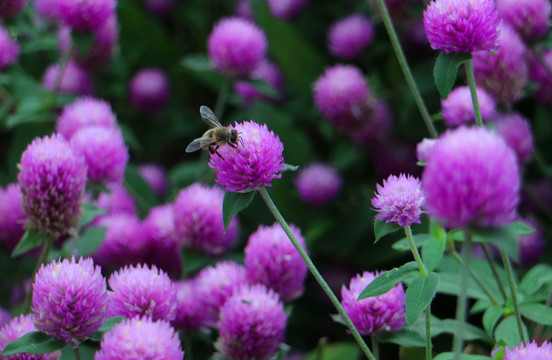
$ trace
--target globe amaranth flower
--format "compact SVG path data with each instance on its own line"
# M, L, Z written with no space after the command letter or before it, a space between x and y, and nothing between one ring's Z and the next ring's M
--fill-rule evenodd
M373 41L375 33L373 24L368 18L360 14L353 14L339 20L332 24L328 32L328 46L331 53L336 56L348 60L353 59L360 55Z
M34 314L23 315L23 314L15 318L14 318L0 329L0 351L2 351L8 343L21 337L26 334L37 330L34 325ZM16 354L5 356L0 355L3 360L58 360L61 356L61 350L39 355L25 354Z
M23 7L28 0L3 0L0 4L0 18L10 18L14 17L20 13Z
M401 330L406 320L405 315L405 293L401 282L386 293L378 296L357 300L364 288L374 280L378 274L366 271L361 274L358 274L351 280L348 288L343 285L341 291L342 300L341 304L360 334L365 335L376 335L382 332L392 332Z
M24 227L24 223L27 217L22 207L22 203L23 197L18 184L10 184L3 188L0 187L0 243L4 245L7 250L11 252L19 242L25 231Z
M35 139L23 153L20 161L18 180L23 197L23 208L28 217L29 227L56 238L64 236L73 232L75 226L81 215L80 209L85 186L87 169L84 158L75 152L61 135L56 134Z
M155 321L147 317L142 318L137 317L130 319L126 319L114 326L112 330L104 334L100 344L100 348L94 356L94 360L134 360L151 359L180 360L184 359L184 352L182 351L178 333L165 321Z
M107 314L109 317L116 316L123 316L129 318L148 316L154 321L161 320L170 322L175 319L176 299L176 288L166 273L153 266L151 267L139 265L137 266L127 266L112 274L108 281L111 292L109 292L109 300L107 306Z
M56 131L62 135L69 141L75 133L85 127L92 126L101 126L109 128L117 128L117 119L109 103L103 100L97 99L86 96L77 99L64 107L61 114L56 121Z
M533 150L533 137L529 122L528 120L521 115L516 113L507 114L498 116L493 122L499 135L502 136L505 141L514 151L520 165L525 164Z
M483 50L492 51L497 50L497 41L499 33L497 29L500 20L493 1L489 0L432 0L424 11L424 25L427 38L432 48L446 53L457 52L470 53Z
M106 306L108 298L105 278L102 276L100 267L95 266L91 258L81 258L77 261L73 258L57 261L53 261L46 266L42 265L37 273L33 284L32 309L35 316L34 321L36 328L52 337L62 340L76 347L90 335L102 326L106 317Z
M282 343L284 339L287 317L282 303L276 293L262 285L255 285L241 287L231 296L221 308L219 324L219 338L214 345L220 355L229 360L248 359L266 360L271 358Z
M425 207L429 215L451 227L479 226L481 227L505 225L514 220L519 199L520 178L519 167L514 152L496 132L480 127L461 127L455 130L449 130L438 139L425 166L422 178L422 186L426 202Z
M534 96L539 100L548 104L552 104L552 76L548 72L540 61L536 59L532 59L530 63L530 67L529 74L531 80L538 84L538 89L534 92ZM545 64L550 68L552 68L552 50L547 50L542 53L542 59Z
M420 217L423 212L424 197L422 193L419 179L409 175L400 174L400 176L390 175L387 180L383 180L383 186L376 184L377 190L374 197L371 202L377 212L376 219L387 223L394 222L401 226L409 226L413 223L420 223Z
M203 308L203 303L197 290L197 279L192 279L190 280L184 280L175 283L177 293L176 318L170 323L177 329L187 331L200 329L205 323L206 313Z
M549 20L552 10L552 6L548 0L526 0L522 1L512 0L496 0L496 7L501 18L510 25L527 41L533 40L545 34L549 28Z
M552 351L552 345L549 341L545 341L540 347L537 342L534 340L527 344L522 343L518 346L511 349L506 345L503 360L546 360L550 359Z
M287 301L291 301L297 298L303 293L305 280L307 273L307 266L279 224L277 223L269 227L261 226L249 238L245 251L245 257L244 262L247 272L247 277L251 284L260 283L272 289L278 293L282 300ZM293 225L289 225L295 238L306 252L306 244L299 228Z
M534 229L534 232L524 235L518 236L519 264L523 266L531 266L538 262L538 261L543 255L547 242L547 240L542 231L542 229L537 222L529 218L523 218L519 220L533 229Z
M8 66L13 64L17 61L19 54L20 48L17 42L13 41L10 36L8 32L4 26L0 25L0 70L1 70ZM0 13L1 11L2 5L0 5Z
M475 122L475 116L471 94L468 86L462 86L451 91L446 99L442 99L441 102L442 109L441 114L446 125L452 127ZM486 91L481 88L477 87L476 91L479 103L481 117L483 121L490 119L496 114L496 104L494 100Z
M216 175L216 182L223 187L226 191L243 193L253 191L262 187L270 187L273 179L281 177L281 172L284 168L283 149L283 144L275 133L268 130L266 124L259 124L252 121L245 121L228 127L239 132L239 139L237 149L227 145L219 147L218 154L211 154L209 163L210 167L215 169Z
M283 88L283 78L279 68L273 63L267 60L262 60L250 74L250 79L262 80L271 86L276 93L275 95L264 94L258 91L250 82L244 81L239 81L235 82L234 87L236 91L246 104L251 104L258 99L276 100L281 97L281 95Z
M128 150L126 146L120 129L100 126L88 126L78 131L71 139L71 147L78 153L84 156L88 167L88 178L91 182L108 184L111 183L121 183L123 179L129 157Z
M161 15L166 15L170 13L173 9L174 7L174 0L144 0L143 2L146 9L150 12L154 14Z
M147 68L139 71L132 79L129 85L129 102L135 107L142 110L151 111L157 111L163 108L167 101L169 96L169 85L167 75L161 69L153 68Z
M419 162L423 162L425 163L430 155L437 140L435 139L428 138L424 138L422 141L417 144L416 151L416 155Z
M162 197L166 194L168 187L168 182L167 175L164 169L160 165L154 164L148 164L146 165L142 165L138 167L138 171L147 184L151 187L158 197Z
M225 232L222 216L222 205L224 193L220 188L206 186L196 182L187 188L180 191L174 203L174 225L176 240L181 245L203 251L210 255L220 255L229 250L237 238L239 227L238 217L234 217Z
M231 17L220 20L214 27L208 39L208 54L215 68L222 73L229 76L246 76L250 74L260 62L264 59L268 45L267 40L262 30L251 22L237 17Z
M343 179L333 166L323 163L313 163L300 170L298 175L294 182L299 195L302 200L311 205L318 206L327 204L337 196L343 185Z
M274 17L279 19L286 20L290 19L298 15L301 11L307 4L309 0L268 0L267 2L270 10Z
M43 86L47 91L67 94L82 95L88 95L92 94L93 88L93 83L90 74L80 66L71 60L66 65L58 85L58 80L60 68L60 64L55 64L51 65L47 68L42 80Z
M110 17L114 16L115 9L117 4L117 0L58 0L57 5L57 9L59 17L65 25L79 31L94 31L103 25Z

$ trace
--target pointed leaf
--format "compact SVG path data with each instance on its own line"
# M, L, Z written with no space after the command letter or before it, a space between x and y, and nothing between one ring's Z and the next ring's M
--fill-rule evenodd
M89 338L96 341L101 341L102 338L105 333L111 331L114 326L119 323L126 318L122 316L115 316L109 318L105 320L104 324L95 332L91 334Z
M444 234L440 234L437 236L432 236L431 240L426 241L422 247L422 258L425 265L428 271L433 271L439 264L443 256L445 250L446 242L446 233Z
M492 360L491 358L487 356L479 355L467 354L461 353L459 359L462 360ZM456 360L455 353L451 352L448 352L446 353L442 353L435 357L433 360Z
M1 354L5 356L21 353L36 354L46 354L63 348L68 344L62 340L54 339L39 331L34 331L28 333L17 339L8 343L4 348Z
M409 239L405 237L393 243L392 247L394 250L402 252L407 251L411 251L410 246ZM430 234L423 233L421 234L414 234L413 237L415 244L417 248L422 247L426 242L431 240L432 238Z
M79 228L89 224L91 222L98 216L106 213L107 211L104 209L98 207L90 203L84 203L81 210L83 214L78 224Z
M521 281L519 287L519 291L525 295L528 296L536 293L540 288L546 284L552 284L552 266L545 264L538 264L529 270L525 275Z
M104 227L88 227L84 232L76 241L76 247L80 256L84 256L92 254L99 248L105 237L106 231L107 229Z
M366 287L361 293L358 298L358 300L383 294L387 292L401 281L419 272L418 266L416 262L409 262L402 266L383 273L377 277L369 284Z
M520 310L521 314L526 318L536 323L545 325L549 326L552 325L552 308L540 303L532 303L530 304L520 304Z
M485 312L482 319L483 326L486 332L491 336L492 336L494 328L500 319L503 313L503 309L501 307L495 306L490 306Z
M425 337L421 335L421 334L406 327L397 332L388 332L378 335L377 341L382 342L391 343L403 346L414 347L425 347L426 343Z
M252 191L253 192L244 193L226 192L224 197L223 204L223 217L224 227L225 231L226 231L233 217L248 206L251 202L256 192Z
M511 315L503 319L498 325L495 330L494 339L497 341L504 340L507 345L511 348L517 346L521 343L521 337L519 333L517 324L515 316ZM523 329L526 335L525 338L528 338L527 330L524 324Z
M507 252L510 257L514 260L519 260L518 242L517 237L518 237L520 228L516 225L512 224L504 227L478 228L472 229L473 241L478 242L490 243L495 245Z
M407 324L413 324L424 310L430 304L434 297L436 292L439 280L439 275L431 271L425 279L421 275L416 278L410 283L406 292L405 312L407 320Z
M15 257L25 253L39 246L48 240L48 235L39 233L36 229L27 229L22 238L10 256Z
M72 30L71 33L72 40L78 51L81 56L86 56L89 52L94 42L95 38L94 33L86 31L80 31Z
M374 222L375 243L380 240L383 236L401 229L401 226L400 226L393 222L389 223L388 223L375 219Z
M442 97L443 98L447 98L454 85L459 67L462 63L472 59L472 55L468 53L451 53L447 54L441 51L436 61L434 68L434 81L437 88Z

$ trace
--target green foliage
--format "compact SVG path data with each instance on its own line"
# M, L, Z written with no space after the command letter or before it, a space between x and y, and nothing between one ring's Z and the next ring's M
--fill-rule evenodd
M441 52L436 60L433 73L435 84L442 98L447 98L455 83L458 69L463 63L472 59L472 55L468 53L459 53L455 52L446 54L448 53Z
M44 354L64 348L68 344L61 340L54 339L39 331L34 331L26 334L17 339L12 341L5 345L4 349L2 351L2 355L6 356L20 353L39 354Z
M233 217L248 206L254 198L255 192L251 191L252 192L244 193L226 192L224 196L222 209L224 226L225 231L226 231Z
M381 274L377 277L369 284L365 288L361 293L358 299L360 300L369 297L377 296L385 293L388 291L400 282L418 273L419 269L416 262L409 262L404 265Z
M425 279L421 274L414 279L408 286L406 293L405 312L406 314L407 324L413 324L424 310L432 301L435 295L439 281L439 275L431 271Z
M47 241L48 235L40 233L34 229L26 229L25 233L20 241L12 253L12 257L19 256L31 250L36 248Z
M374 225L375 241L374 243L378 241L383 237L388 234L392 233L402 228L394 222L384 222L376 219L374 221Z

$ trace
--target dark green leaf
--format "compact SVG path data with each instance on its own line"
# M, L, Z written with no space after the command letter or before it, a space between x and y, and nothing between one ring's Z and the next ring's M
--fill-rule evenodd
M81 236L78 237L76 241L76 247L80 256L90 255L96 252L97 249L99 248L105 237L106 229L105 227L97 227L88 227Z
M519 234L515 231L519 229L518 226L508 225L510 226L488 228L472 229L473 241L493 244L497 246L508 253L508 255L514 260L519 260L518 243L517 238Z
M74 46L77 48L80 55L85 56L88 54L94 42L95 38L94 33L86 31L81 31L71 30L71 36Z
M8 343L4 348L1 355L7 356L19 353L38 354L46 354L61 349L68 344L62 340L54 339L43 333L38 331L34 331L28 333L17 339Z
M421 334L405 327L400 331L396 332L384 333L378 336L377 340L381 342L397 344L397 345L413 347L425 347L426 343L425 337L421 335Z
M10 256L15 257L25 253L39 246L48 240L48 235L39 233L36 229L27 229L22 238Z
M417 277L410 283L406 292L405 311L408 325L413 324L428 305L430 304L434 297L436 292L439 280L439 274L432 272L425 278L420 275Z
M208 57L204 54L193 54L182 59L181 64L184 68L186 70L199 81L217 92L223 80L223 78L220 74L215 71Z
M438 288L438 292L451 295L459 295L459 285L461 281L461 277L459 273L440 273L440 278ZM488 298L484 292L470 279L468 284L467 295L470 297L478 299L488 300Z
M375 219L374 222L375 243L380 240L383 236L401 229L401 226L400 226L393 222L389 223L388 223Z
M78 223L79 228L89 224L91 222L98 216L106 213L106 210L98 207L94 205L91 203L84 203L82 206L81 211L83 215Z
M513 347L518 346L521 342L521 337L519 333L517 324L515 316L511 315L503 319L496 327L494 337L496 341L504 340L508 346ZM527 334L527 330L524 324L523 329L526 335L525 338L528 338Z
M478 299L469 310L470 314L475 314L483 312L487 310L492 304L488 301L490 300L486 300Z
M422 258L425 265L428 271L433 271L439 264L443 256L445 250L446 242L446 233L444 232L435 231L431 234L436 233L430 240L426 241L422 247Z
M352 342L342 342L340 343L320 344L321 349L316 349L306 355L302 360L332 360L353 359L357 359L360 354L360 349L356 343Z
M461 353L460 356L460 360L492 360L491 358L487 356L479 355L467 354ZM455 353L451 352L446 352L448 353L442 353L435 357L433 360L455 360Z
M447 54L441 51L436 61L434 68L434 78L435 84L442 98L447 98L454 85L456 78L459 66L465 62L471 60L472 56L470 53L451 53Z
M527 296L536 293L543 285L552 283L552 266L545 264L538 264L529 270L525 275L521 281L519 287L520 292Z
M102 338L105 333L111 331L114 326L119 323L126 318L122 316L114 316L116 317L111 317L105 320L104 324L95 332L90 335L90 339L97 341L101 341Z
M529 304L520 304L520 310L521 314L526 318L536 323L550 326L552 323L552 308L540 303L533 303Z
M408 238L404 237L393 244L392 247L394 250L403 252L404 251L411 251L410 244ZM426 233L422 234L417 234L413 235L413 238L417 248L423 246L426 242L431 240L432 238L430 234L424 234Z
M222 210L223 212L223 218L225 232L228 227L233 217L248 206L251 202L256 192L252 191L253 192L244 193L226 192L224 197Z
M491 336L492 336L494 328L503 314L503 310L501 307L495 306L490 306L485 312L482 319L483 326L486 332Z
M410 276L420 272L416 262L409 262L402 266L383 273L373 280L360 294L358 300L383 294L387 292L396 285Z
M432 316L431 320L431 324L432 338L443 333L455 334L457 327L457 320L453 319L442 319L442 320ZM491 341L491 337L487 335L484 331L477 327L468 323L464 323L464 330L463 339L468 341L475 340L482 340Z

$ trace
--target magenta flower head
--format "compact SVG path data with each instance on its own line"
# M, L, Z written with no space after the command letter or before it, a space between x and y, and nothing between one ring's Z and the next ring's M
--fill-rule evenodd
M17 61L19 54L20 48L17 42L13 41L10 36L7 30L0 24L0 70L8 66L13 64ZM1 12L2 5L0 5L0 10Z
M91 76L81 67L73 61L69 61L66 65L58 87L57 85L57 81L60 68L60 64L54 64L48 67L43 77L43 87L50 92L55 92L67 94L84 95L91 95L93 91L93 84ZM74 0L66 0L70 2Z
M165 72L156 68L150 68L146 69L142 69L134 76L129 85L129 102L135 107L141 110L152 111L157 111L163 108L167 101L169 96L169 84L167 76Z
M530 79L537 83L539 87L534 94L537 99L548 104L552 104L552 78L547 71L543 65L537 59L533 59L530 64ZM552 67L552 50L548 50L543 52L542 56L543 60L548 66L548 67Z
M96 30L104 24L110 17L114 16L115 9L117 4L116 0L58 0L57 4L58 14L64 24L78 31L92 31Z
M144 5L147 10L152 13L159 15L166 15L168 14L173 10L174 6L174 0L144 0Z
M38 14L41 18L53 20L58 18L57 0L34 0L33 4Z
M545 34L549 28L549 20L552 10L552 6L548 0L526 0L522 1L510 0L496 0L496 7L501 18L515 29L525 40L530 41L535 39Z
M101 126L109 128L117 128L117 122L116 116L108 102L90 97L80 97L70 104L65 106L61 114L58 118L56 124L56 130L69 141L75 133L84 127L93 126Z
M201 270L197 277L196 291L202 302L203 306L202 308L206 315L205 324L212 327L216 326L217 321L219 317L219 309L234 292L238 288L242 285L248 284L248 281L245 267L234 262L230 261L221 261L213 267L208 267Z
M417 144L416 151L417 160L425 163L430 155L437 140L435 139L428 138L424 138L421 142Z
M271 358L284 340L287 317L282 303L276 293L262 285L258 284L251 286L243 286L232 295L221 308L219 324L219 338L215 344L218 353L226 359L234 360L241 359L251 359L266 360Z
M234 86L235 90L242 98L246 104L250 104L259 99L265 99L269 100L272 99L276 100L281 97L281 94L283 90L283 77L278 67L273 63L267 60L262 60L255 68L249 76L253 79L257 79L262 80L271 85L278 95L272 97L261 93L251 84L246 81L237 81Z
M3 0L0 4L0 18L10 18L14 17L18 14L19 14L25 4L28 0Z
M461 127L455 130L449 130L438 139L425 166L422 178L422 186L425 198L425 207L429 215L451 227L482 226L498 226L508 224L516 218L516 210L519 200L520 178L519 167L514 153L499 135L482 127L471 128Z
M529 122L526 118L516 113L502 115L494 119L494 124L499 135L502 136L505 141L514 151L517 157L519 164L522 165L526 163L533 150L533 137Z
M360 14L353 14L337 21L332 25L328 33L328 46L331 53L336 56L348 60L354 59L364 51L372 42L374 38L374 26L368 18Z
M109 294L109 300L107 306L107 317L122 316L129 318L148 316L154 321L161 320L170 322L175 319L176 299L176 288L166 273L153 266L151 267L139 265L137 266L127 266L112 274L108 280L109 286L112 290Z
M522 343L518 346L511 349L506 345L503 360L545 360L549 359L552 351L552 345L549 341L545 341L540 347L534 340L527 344Z
M0 328L1 328L12 320L13 318L12 314L9 311L2 308L0 308ZM2 348L2 347L0 344L0 353ZM1 330L0 333L1 334Z
M264 59L268 45L267 40L262 30L251 22L237 17L231 17L220 20L214 27L208 39L208 54L215 68L220 72L228 76L246 76L250 74L260 62Z
M337 196L343 185L343 179L333 166L323 163L313 163L300 170L298 175L294 182L299 195L303 201L311 205L318 206L325 205L331 201Z
M446 99L442 99L441 102L442 109L441 114L446 125L452 127L475 122L475 115L470 90L468 86L461 86L451 91ZM496 115L496 104L494 100L486 91L481 88L477 87L476 91L479 102L481 116L483 121L488 120Z
M73 151L70 146L61 135L55 134L41 138L36 138L23 153L20 162L18 180L23 197L23 208L28 217L28 226L42 233L47 234L56 239L72 233L77 222L81 215L80 209L86 183L87 168L84 158Z
M187 280L176 282L175 285L177 289L177 297L176 316L171 324L177 329L186 331L197 330L204 326L205 323L206 313L203 308L203 303L197 290L197 281L194 279L190 280Z
M307 267L299 254L279 224L276 223L270 227L260 226L257 231L250 236L245 251L245 259L244 261L247 272L247 276L251 284L260 283L277 292L283 301L291 301L296 299L303 293L305 280L307 273ZM306 249L306 244L299 228L293 225L290 225L292 232L305 251Z
M47 265L43 265L37 273L33 285L32 310L35 316L34 320L36 328L52 337L59 339L71 344L75 348L103 325L106 315L106 307L108 299L106 281L102 274L99 266L94 266L93 260L89 258L76 260L72 258L71 260L53 261Z
M519 236L518 239L519 263L523 266L531 266L538 262L538 261L543 255L547 242L547 240L542 231L542 228L533 220L529 218L524 219L519 220L534 229L535 231L529 234Z
M225 191L245 193L264 187L270 187L273 179L281 177L281 173L284 167L283 150L283 144L278 136L264 124L259 124L252 121L245 121L228 127L238 131L240 140L237 149L229 146L224 146L217 149L220 156L216 154L211 154L209 166L215 169L217 183L224 187Z
M130 360L153 359L176 360L180 360L184 359L184 352L182 351L178 333L165 321L155 321L147 317L142 318L137 317L130 319L126 319L114 326L112 330L106 333L103 337L100 344L100 348L94 356L94 360L119 360L123 359Z
M409 226L413 223L421 223L420 217L423 212L422 208L424 204L424 197L422 193L419 179L409 175L400 174L400 176L390 175L387 180L383 180L383 186L376 184L377 190L374 198L370 201L378 214L374 217L379 221L394 222L401 226Z
M306 5L308 1L306 0L268 0L267 2L273 16L279 19L286 20L290 19L299 14Z
M158 197L162 197L166 194L168 187L168 180L167 175L164 169L160 165L154 164L149 164L145 165L142 165L137 168L140 174L146 182L154 191Z
M18 317L14 318L7 324L0 329L0 351L2 351L8 343L21 337L26 334L37 330L34 325L34 314L23 315L23 314ZM38 355L24 354L17 354L0 357L4 360L58 360L61 356L61 351L56 351L50 353Z
M382 332L392 332L401 330L406 320L405 313L405 293L401 282L386 293L378 296L357 300L364 288L374 280L378 274L366 271L361 274L357 274L356 277L352 278L348 288L343 285L341 291L342 299L341 304L360 334L365 335L376 335Z
M482 50L493 51L497 49L497 41L499 33L497 29L500 20L493 0L432 0L424 12L424 25L427 38L432 48L446 53L457 52L471 53Z
M20 188L18 184L10 184L3 188L0 187L0 243L3 244L8 251L12 251L19 242L25 231L24 227L24 223L27 218L22 206L23 197Z
M100 126L89 126L78 131L71 139L71 147L78 153L84 156L88 167L88 178L90 182L107 184L112 183L120 183L123 179L129 157L128 150L126 146L120 129Z
M107 188L109 192L102 192L94 202L94 205L106 210L108 214L127 213L125 214L135 215L137 214L134 199L122 184L113 184ZM95 221L99 221L100 215Z

